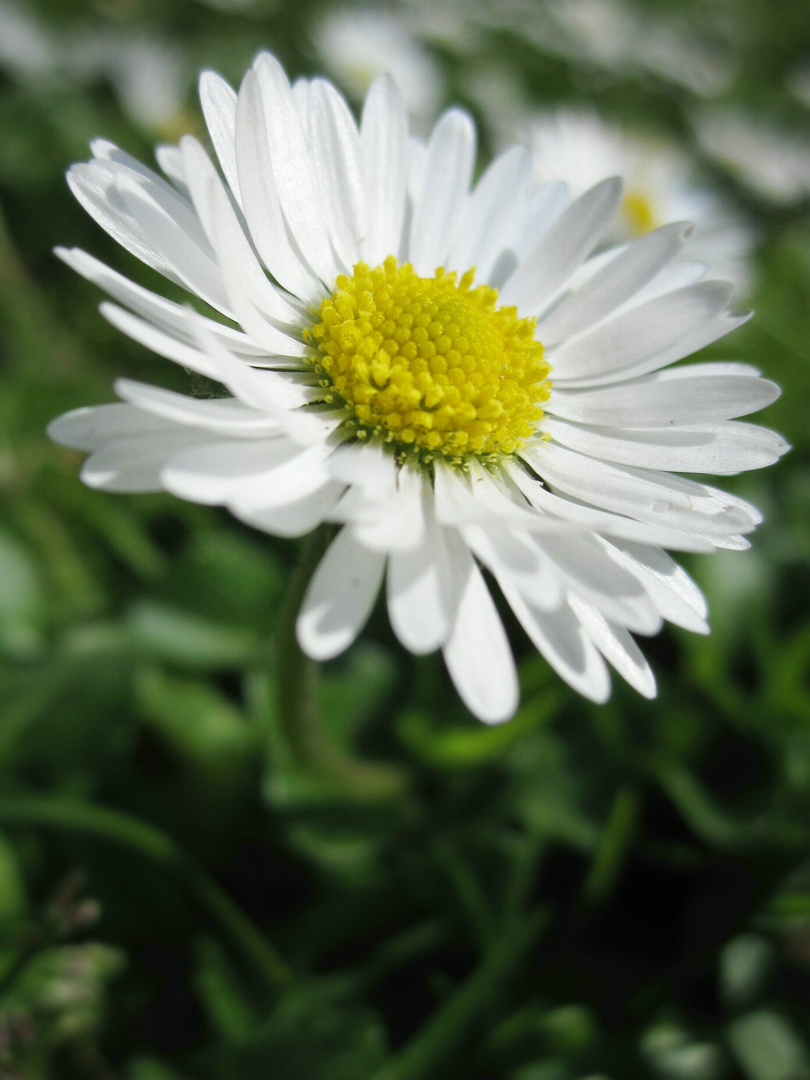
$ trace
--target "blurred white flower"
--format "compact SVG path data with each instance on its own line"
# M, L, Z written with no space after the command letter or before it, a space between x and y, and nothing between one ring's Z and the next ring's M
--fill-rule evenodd
M318 15L311 32L321 62L342 89L356 101L361 101L376 78L389 72L395 79L403 95L410 118L418 127L426 125L434 119L441 105L444 89L444 78L439 64L415 33L412 20L402 11L386 7L337 7Z
M653 11L615 0L547 0L546 4L531 0L498 0L479 6L480 17L489 23L517 33L539 50L564 56L574 63L599 68L615 76L650 75L685 87L698 95L711 97L723 92L737 73L737 59L723 20L702 17L699 26L684 13L675 14L659 8Z
M43 86L58 86L68 83L86 84L102 78L111 84L122 108L133 121L148 132L170 137L182 115L189 81L187 62L177 44L130 26L81 23L57 36L34 15L8 0L0 0L0 64L16 81Z
M56 44L46 32L39 20L17 4L4 0L0 0L0 66L13 78L21 82L37 80L42 76L50 78L58 60Z
M575 197L605 178L617 175L624 177L624 197L609 239L622 243L671 221L689 221L696 227L689 244L689 257L707 263L710 273L729 279L744 290L750 279L749 258L753 240L752 231L719 194L708 185L694 181L692 163L672 145L654 137L630 133L589 111L562 110L530 113L512 119L507 129L509 138L527 142L533 151L535 181L565 180Z
M748 502L673 472L730 474L771 464L787 448L778 434L736 420L772 402L779 390L745 363L671 365L746 321L729 311L730 284L701 280L702 266L676 261L686 236L681 224L669 225L596 255L623 200L620 180L606 179L574 200L558 181L535 186L529 149L513 146L494 160L473 185L477 133L468 115L454 108L442 115L426 143L409 137L403 97L389 75L372 83L358 126L337 89L323 79L288 81L276 58L258 56L237 93L210 71L200 80L203 109L224 180L200 143L190 136L158 153L165 180L108 142L96 141L93 161L70 169L69 185L86 210L128 250L227 318L219 322L137 285L81 250L59 251L63 260L114 298L101 309L116 327L156 352L227 387L226 397L202 399L127 380L115 383L123 403L73 411L50 425L53 438L89 453L81 474L88 484L111 491L167 491L199 503L225 506L249 525L282 536L303 535L325 521L341 526L311 580L296 626L302 649L317 660L335 657L355 640L383 589L392 626L402 645L418 655L441 649L451 678L469 709L486 722L506 720L519 703L515 659L481 567L486 568L533 643L563 678L588 698L604 702L611 687L605 659L642 695L655 695L655 679L631 633L654 634L665 620L706 633L704 597L665 550L743 549L761 516Z
M694 129L701 148L707 155L760 197L775 204L788 205L796 203L810 196L810 140L761 115L752 115L737 109L712 109L698 113L694 119Z
M799 102L810 109L810 59L806 59L789 74L786 81L788 89Z

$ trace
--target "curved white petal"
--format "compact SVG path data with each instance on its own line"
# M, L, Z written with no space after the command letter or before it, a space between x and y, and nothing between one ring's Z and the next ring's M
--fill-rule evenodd
M656 684L654 675L637 644L627 630L622 627L610 624L593 605L587 604L578 596L571 594L568 599L568 604L588 637L601 653L633 688L644 697L651 699L656 696Z
M626 246L581 287L566 298L538 322L538 336L547 347L581 333L613 312L623 303L635 294L669 262L673 259L683 244L691 228L680 222L656 230Z
M360 131L362 168L367 201L367 230L362 251L365 261L372 267L381 264L387 255L399 253L405 209L408 167L407 148L407 121L401 92L390 75L383 75L372 84L364 103Z
M509 719L517 708L519 692L515 667L510 645L493 600L477 567L471 563L461 596L454 626L443 652L449 674L462 700L471 712L486 723L498 723Z
M207 128L225 177L237 201L241 206L241 198L236 158L235 141L237 94L223 78L213 71L207 70L201 73L199 81L199 97Z
M449 638L472 564L470 555L457 532L438 525L432 512L427 511L425 533L421 544L404 552L395 552L389 557L387 575L387 605L392 628L403 646L418 655L429 653L444 645Z
M253 69L256 73L263 106L269 153L275 187L286 225L307 262L328 288L332 286L338 271L332 250L312 161L286 75L276 58L267 53L261 53L254 62Z
M385 563L385 555L368 550L358 543L350 527L344 527L332 543L318 566L307 590L296 625L299 644L305 653L316 660L327 660L339 655L355 640L370 614L381 585Z
M621 180L611 178L596 185L569 206L549 228L541 238L532 252L525 258L506 282L501 292L501 303L506 306L516 305L524 315L534 314L540 311L546 301L580 263L592 252L604 235L617 210L622 194Z
M788 444L777 433L755 425L732 421L650 428L618 429L573 423L555 418L547 418L543 425L544 431L562 445L592 457L622 465L672 471L711 473L719 475L730 475L771 465L788 449Z
M455 108L445 113L436 124L428 145L421 195L415 206L410 234L409 257L417 274L430 277L438 267L443 265L460 223L471 180L475 156L475 129L468 115Z
M279 199L267 133L262 96L256 71L248 70L240 87L237 105L235 137L237 168L244 212L253 243L265 266L282 287L308 303L318 304L323 296L322 286L287 227Z
M533 644L560 676L574 689L584 696L598 703L603 703L609 698L611 686L609 674L600 654L584 631L580 622L567 604L551 612L537 610L528 605L516 590L505 591L506 599Z

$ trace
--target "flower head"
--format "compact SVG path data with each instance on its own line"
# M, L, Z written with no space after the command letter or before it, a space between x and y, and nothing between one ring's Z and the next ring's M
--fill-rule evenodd
M657 138L628 132L587 111L563 110L525 114L505 123L501 116L499 127L507 127L515 138L528 143L534 152L534 180L539 183L562 178L575 197L608 176L621 175L625 184L622 202L608 237L613 243L625 242L672 221L688 220L696 227L688 246L688 257L708 264L712 272L744 288L750 276L748 263L753 240L752 231L714 188L695 178L689 160L673 146Z
M148 292L81 251L60 251L60 257L114 298L101 309L115 326L160 354L224 385L229 396L206 401L127 380L115 384L123 403L69 412L50 426L54 439L89 452L82 474L88 484L114 491L166 490L193 501L226 506L245 522L274 534L300 536L324 521L342 526L311 580L298 621L299 643L315 659L336 656L356 639L384 583L390 621L401 643L416 654L442 649L452 679L469 709L488 722L507 719L518 704L513 656L482 568L489 572L535 646L573 687L598 702L610 693L605 658L640 692L652 697L656 684L631 632L654 634L664 619L705 633L705 606L698 589L663 549L743 548L760 515L750 504L671 470L729 474L770 464L786 449L779 435L735 420L770 403L779 391L750 367L733 363L669 366L746 320L727 311L731 285L700 279L702 267L676 260L689 229L679 222L595 255L623 201L621 181L609 178L572 200L562 183L533 184L531 153L520 146L505 151L472 183L476 133L467 115L454 109L442 115L426 144L409 139L401 95L391 77L382 76L368 91L359 128L335 87L320 79L289 84L277 60L262 53L236 93L214 73L203 74L200 97L224 179L195 138L158 153L165 180L106 142L95 143L93 160L68 174L75 195L97 221L139 258L222 313L227 324Z

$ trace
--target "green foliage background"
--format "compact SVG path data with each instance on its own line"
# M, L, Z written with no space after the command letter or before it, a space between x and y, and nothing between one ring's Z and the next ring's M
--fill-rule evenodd
M713 178L760 231L751 323L706 354L755 362L785 390L764 419L795 446L779 466L729 484L766 511L752 551L687 561L711 605L710 639L669 629L644 645L659 678L659 698L649 704L617 682L609 705L593 707L563 686L506 617L520 663L523 705L510 725L488 730L464 713L437 658L413 659L398 648L380 609L357 646L322 673L323 724L346 760L344 777L327 781L297 765L274 709L273 637L298 546L252 532L222 513L162 496L111 496L88 490L77 479L79 457L46 441L45 424L67 408L107 401L119 374L187 389L187 376L112 331L96 311L100 295L52 257L53 245L81 246L151 286L150 277L83 214L64 184L64 169L100 134L145 160L168 133L142 130L124 115L106 78L19 79L0 71L0 961L0 1076L36 1080L571 1080L578 1078L799 1080L810 1077L810 500L808 421L810 232L807 203L775 210L717 168ZM236 83L259 47L272 48L294 75L318 70L305 28L324 9L310 3L257 3L229 11L178 0L111 0L92 4L29 4L66 41L78 24L159 33L182 53L190 76L183 128L202 131L190 73L211 66ZM656 129L691 151L688 92L651 76L597 74L585 64L541 54L517 33L490 28L469 55L431 45L448 78L448 100L465 100L475 65L506 61L534 102L595 102L606 116ZM806 5L735 0L741 70L727 98L797 129L809 114L785 89L784 74L810 55ZM698 30L723 4L643 4L644 14L677 12Z

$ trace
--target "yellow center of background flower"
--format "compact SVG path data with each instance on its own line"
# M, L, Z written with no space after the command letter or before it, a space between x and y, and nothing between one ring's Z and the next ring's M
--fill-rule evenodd
M335 292L320 303L319 321L303 335L318 350L316 365L333 393L348 405L358 438L380 437L398 447L460 460L467 455L511 454L534 432L550 393L549 366L543 359L543 345L534 339L536 319L519 319L515 307L497 307L497 290L485 285L473 287L474 269L461 276L438 269L432 278L418 277L410 264L399 265L392 255L374 269L358 262L352 276L340 275Z
M631 236L641 236L653 230L657 224L657 216L651 201L643 191L630 189L625 192L622 202L621 208Z

